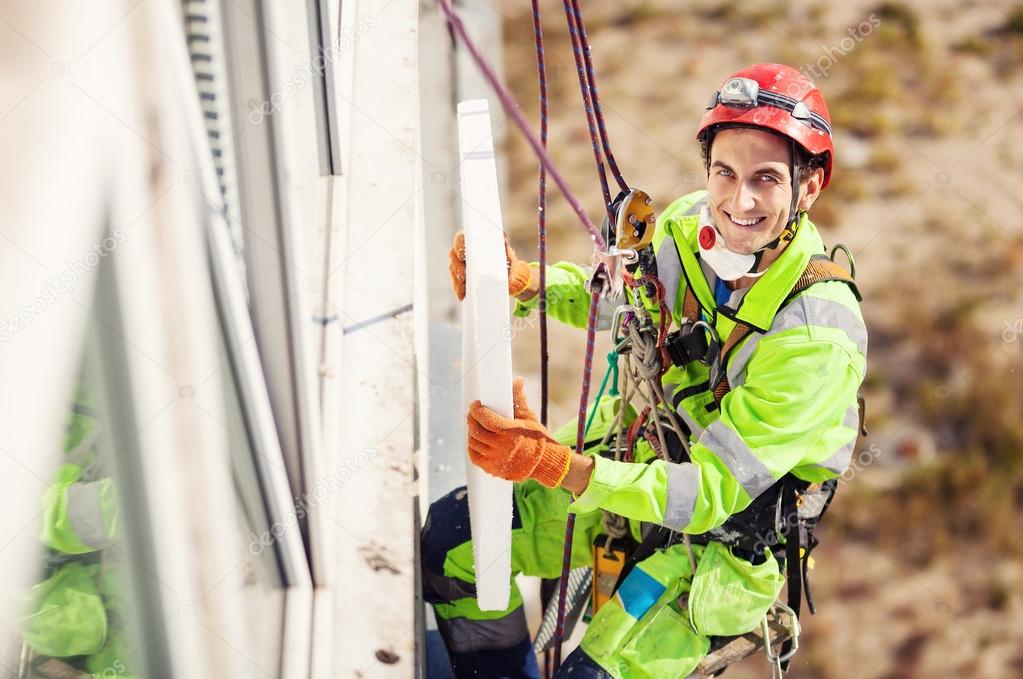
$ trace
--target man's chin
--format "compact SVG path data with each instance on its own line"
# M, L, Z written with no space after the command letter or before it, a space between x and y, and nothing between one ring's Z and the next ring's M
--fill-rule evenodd
M726 238L725 242L725 246L731 253L742 255L752 255L762 246L753 246L747 243L731 244Z

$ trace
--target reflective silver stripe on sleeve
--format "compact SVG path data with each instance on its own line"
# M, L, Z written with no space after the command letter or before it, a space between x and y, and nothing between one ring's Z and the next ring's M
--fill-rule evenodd
M76 534L80 541L87 546L97 550L109 546L111 542L106 532L102 514L101 492L104 481L97 481L88 483L76 483L69 485L66 492L67 508L67 513Z
M828 458L817 464L821 467L837 475L844 473L851 463L853 453L858 436L854 433L850 441ZM852 429L855 433L858 431L859 419L858 405L854 404L847 409L843 419L842 426Z
M787 306L775 318L768 332L764 334L754 333L740 347L728 363L727 372L730 385L734 388L744 383L746 365L762 338L778 334L799 327L811 325L838 329L844 331L864 357L867 353L867 331L862 321L845 304L807 295L802 295Z
M858 431L859 427L859 406L857 402L848 408L843 418L842 425L855 431Z
M714 420L700 438L699 442L708 448L719 458L750 497L754 499L777 481L768 469L746 444L742 438L719 420Z
M666 502L663 525L673 530L681 530L690 523L694 511L699 488L700 476L699 468L690 463L674 463L668 462L666 465L668 478Z

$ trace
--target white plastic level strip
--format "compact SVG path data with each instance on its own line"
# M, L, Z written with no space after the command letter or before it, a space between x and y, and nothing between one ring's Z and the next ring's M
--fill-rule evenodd
M457 108L461 165L462 218L466 249L466 295L463 305L462 399L465 412L474 399L508 418L513 416L511 351L507 264L488 103L484 98L459 103ZM503 610L509 605L511 565L512 483L492 476L472 464L466 457L470 519L478 604L481 610Z

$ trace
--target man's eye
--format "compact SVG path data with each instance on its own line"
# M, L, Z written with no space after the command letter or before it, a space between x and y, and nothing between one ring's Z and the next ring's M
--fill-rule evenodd
M732 174L730 170L722 168L718 169L718 174L722 176L732 176Z
M766 175L761 175L761 179L771 183L777 183L777 179L774 175L764 174Z

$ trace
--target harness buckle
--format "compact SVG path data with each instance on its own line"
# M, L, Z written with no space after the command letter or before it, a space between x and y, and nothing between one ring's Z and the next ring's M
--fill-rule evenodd
M682 325L679 329L668 334L665 341L665 348L673 364L679 367L684 367L694 360L711 367L716 364L719 358L721 349L721 342L713 326L703 320L693 321L684 318Z

